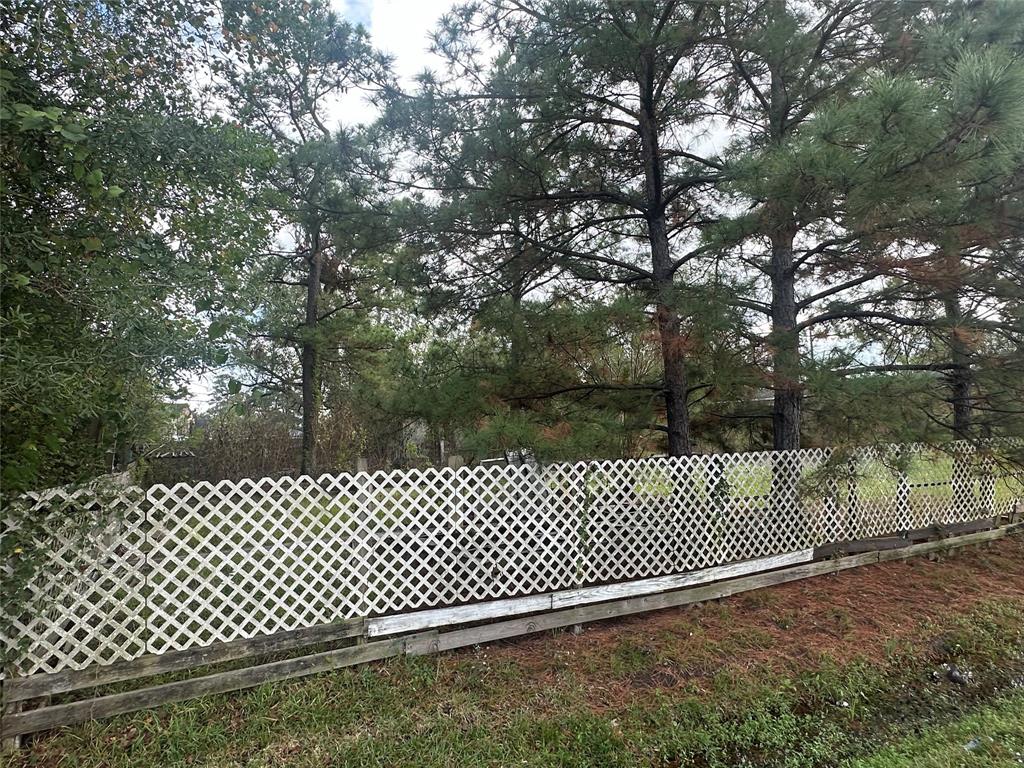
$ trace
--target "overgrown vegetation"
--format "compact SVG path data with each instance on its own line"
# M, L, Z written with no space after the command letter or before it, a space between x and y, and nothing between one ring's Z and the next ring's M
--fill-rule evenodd
M546 461L913 441L944 443L1024 436L1024 6L1012 1L731 0L727 1L479 0L454 4L429 35L434 67L404 79L367 29L340 16L330 0L0 0L0 432L5 626L24 609L31 573L50 553L33 531L47 521L33 508L12 536L26 493L149 463L148 482L323 472L481 460L501 453ZM685 660L676 643L623 638L584 665L552 663L539 686L513 662L480 653L356 670L83 726L41 739L17 764L471 765L786 766L1015 763L1020 748L1023 605L1007 596L963 611L874 657L771 666L748 661L803 621L794 606L775 606L772 621ZM89 494L52 512L76 537L107 524ZM781 512L786 479L766 471L743 481ZM843 639L857 623L847 604L822 619ZM199 379L214 395L198 418L182 406ZM668 495L673 490L654 476L631 493ZM980 497L1004 500L1008 489L979 478ZM155 456L169 445L189 461L157 466ZM819 476L806 491L828 494L832 479ZM968 463L951 458L952 476L961 482Z
M193 82L213 2L3 2L3 35L0 47L0 135L2 143L2 310L1 314L3 485L6 494L89 478L103 471L112 454L159 435L168 417L161 404L183 384L189 368L226 357L194 309L233 296L240 266L266 234L264 210L252 200L259 176L273 158L256 136L210 111Z

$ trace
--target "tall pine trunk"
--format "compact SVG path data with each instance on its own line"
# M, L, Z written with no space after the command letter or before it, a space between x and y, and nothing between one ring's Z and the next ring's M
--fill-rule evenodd
M654 63L649 55L645 60L639 84L641 96L639 120L642 159L645 173L645 196L647 229L651 253L656 312L662 357L664 394L667 424L669 456L682 456L691 453L687 399L687 374L685 364L685 339L681 332L680 316L672 304L673 271L670 251L664 194L663 162L660 155L653 82Z
M944 317L948 330L948 341L950 352L950 362L954 367L950 369L946 377L949 390L948 400L952 409L952 431L954 440L961 441L971 440L973 430L972 373L970 366L971 348L962 328L963 314L960 300L962 263L959 252L956 248L949 248L945 257L945 276L949 282L942 294ZM965 446L955 446L953 450L953 466L951 480L954 511L959 514L967 514L976 512L975 484L976 480L973 470L974 453Z
M770 338L773 372L773 447L776 452L800 449L802 393L800 361L793 256L794 229L777 229L771 236L771 253L770 276L772 292L771 307L772 328ZM806 538L810 532L802 507L799 490L800 473L796 455L791 453L776 453L773 458L770 507L772 514L790 526L799 545L804 546L812 543Z
M774 228L770 235L771 322L770 342L772 350L773 405L772 416L774 450L799 449L802 408L801 373L795 292L796 279L793 254L793 245L798 226L789 206L775 202L771 204ZM786 121L790 106L782 62L773 59L769 64L770 81L769 94L768 130L773 144L781 145L790 130ZM770 7L772 18L783 19L786 15L786 0L772 0Z
M970 368L970 355L965 343L959 336L959 330L955 324L959 318L959 302L946 300L945 305L947 319L951 321L950 339L952 368L947 377L950 389L949 399L951 403L953 415L952 430L955 439L967 439L971 437L973 422L972 372Z
M316 448L319 402L318 383L318 357L315 337L319 318L319 304L322 261L322 253L318 238L314 238L315 245L309 259L303 342L301 350L302 396L302 426L301 475L316 475Z
M800 448L800 433L802 405L802 391L795 291L795 276L793 262L793 232L785 230L771 234L771 316L772 322L771 339L773 374L773 449L788 450Z
M685 366L685 339L681 332L681 324L678 312L666 300L670 294L672 286L671 274L665 275L666 270L655 267L655 290L657 294L656 312L664 374L664 398L667 418L668 452L671 457L691 454L687 400L687 374ZM668 246L667 240L656 246L652 236L652 251L664 249L666 263ZM659 227L655 221L651 231L657 231ZM662 259L656 259L655 264L659 263Z
M949 330L948 342L950 349L950 362L954 366L946 377L950 389L949 398L953 413L953 435L955 439L966 439L971 436L972 426L972 374L970 366L971 351L962 329L963 314L960 302L960 289L962 264L959 253L951 248L946 257L945 274L950 283L948 287L943 293L943 306L945 317Z

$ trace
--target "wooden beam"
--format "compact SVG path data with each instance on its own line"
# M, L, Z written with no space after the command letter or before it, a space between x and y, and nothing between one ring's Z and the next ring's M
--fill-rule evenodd
M839 543L823 545L815 548L815 559L827 558L836 555L853 554L874 551L902 548L910 545L914 542L907 538L896 536L891 537L881 537L864 540L847 541Z
M560 611L441 633L437 637L435 650L443 651L556 628L604 620L726 597L742 592L834 572L878 562L878 553L868 553L842 559L801 565L781 570L739 578L724 582L654 595L635 597L602 604L582 606Z
M466 623L518 614L524 614L659 592L723 580L811 561L814 555L814 549L804 549L796 552L745 561L686 573L614 584L559 591L544 595L500 600L368 619L366 623L367 636L374 637Z
M328 651L312 655L135 690L67 704L56 705L5 716L0 727L0 738L7 738L36 731L173 703L208 695L229 692L378 660L403 654L407 643L417 643L417 637L390 639Z
M22 745L22 738L20 734L8 736L0 733L0 753L19 750ZM22 711L24 707L25 702L21 701L8 703L3 698L4 703L0 706L0 717L6 719ZM0 687L5 687L6 680L0 680Z
M813 547L793 552L729 564L686 573L602 586L560 591L553 594L552 605L555 609L615 599L650 594L729 579L812 561L814 556Z
M990 517L982 519L953 524L942 525L938 526L940 536L951 536L958 535L991 529L998 526L999 522L998 517Z
M497 618L510 615L551 610L551 594L534 596L497 600L447 608L433 609L370 619L366 619L366 633L368 637L384 636L448 625Z
M955 537L917 544L903 548L878 553L880 562L904 559L987 542L996 540L1020 531L1024 531L1024 523L1017 523L991 530L978 532Z
M449 650L551 629L603 620L726 597L743 592L868 565L923 555L935 551L983 543L1001 538L1024 527L1020 525L938 541L909 546L898 550L876 551L796 566L681 590L574 608L440 633L436 637L425 634L423 643L416 651L426 653Z
M95 665L82 670L66 670L55 673L7 678L4 683L4 701L9 702L25 700L48 694L55 694L194 668L235 660L260 656L361 635L365 632L364 619L360 618L277 633L159 654L151 654L135 659L107 665Z
M902 548L923 540L953 536L996 528L1000 524L996 517L947 525L935 525L924 528L909 530L896 535L889 535L866 539L849 540L821 545L815 548L815 559L831 556L842 553L850 554L867 551Z
M232 691L400 655L423 655L555 628L614 618L728 596L747 591L877 563L907 558L995 540L1024 529L1023 521L996 529L884 551L877 551L795 566L657 594L644 595L444 632L433 631L376 641L292 659L76 702L5 715L0 726L0 738L7 740L31 732L186 700L206 695Z

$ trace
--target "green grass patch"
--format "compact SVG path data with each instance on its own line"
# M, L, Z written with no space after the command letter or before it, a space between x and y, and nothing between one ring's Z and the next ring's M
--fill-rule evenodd
M959 720L936 727L926 728L922 733L882 749L872 756L854 761L851 768L968 768L974 766L1017 768L1024 764L1024 691L1018 691Z
M152 768L168 766L324 767L331 766L655 766L827 768L835 766L1012 765L1018 748L1024 659L1024 604L1011 601L989 603L923 626L919 636L890 644L883 656L841 665L827 659L799 669L742 665L746 649L765 649L769 638L745 637L725 642L702 636L700 645L720 660L717 672L704 661L692 676L682 655L672 653L666 636L645 634L641 622L625 627L606 653L576 659L571 638L531 666L495 646L457 655L398 660L176 705L69 728L36 738L21 755L5 758L10 766L96 766ZM951 664L970 679L965 685L949 679ZM977 750L963 750L974 737L982 740Z

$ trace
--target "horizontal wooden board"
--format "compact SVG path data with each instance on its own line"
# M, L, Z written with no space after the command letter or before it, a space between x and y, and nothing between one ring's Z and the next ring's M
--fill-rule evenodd
M591 603L655 593L724 580L754 573L763 572L811 561L815 552L811 548L788 553L734 563L686 573L601 586L560 591L552 594L552 607L556 609Z
M430 628L502 617L510 615L550 610L551 606L551 594L490 601L448 608L434 609L371 619L366 620L366 634L370 637L389 635Z
M683 588L812 561L814 549L804 549L796 552L751 560L686 573L600 586L558 591L544 595L500 600L368 619L366 623L367 636L376 637L514 615L531 613Z
M132 660L106 665L95 665L83 670L68 670L51 674L39 674L21 678L8 678L4 685L4 700L9 702L29 699L44 695L61 693L231 661L270 654L361 635L364 631L364 619L360 618L307 628L161 654L151 654Z
M36 731L183 701L206 695L228 692L378 660L402 654L407 643L417 643L417 638L394 638L252 667L210 675L72 703L49 706L4 717L0 729L0 737L7 738Z
M802 565L722 582L652 595L629 598L602 604L582 606L549 613L442 633L437 636L437 649L443 651L546 630L690 604L730 596L738 593L878 562L878 553L869 553L846 558Z
M876 550L903 548L924 540L954 536L995 528L999 525L999 521L993 517L973 521L944 525L935 525L925 528L915 529L887 536L828 543L815 548L815 559L832 556L839 553L848 554Z
M860 541L851 541L820 546L815 549L815 559L830 557L839 554L853 554L874 551L903 548L912 545L914 540L900 536L881 537Z
M900 549L879 552L879 561L883 562L916 557L934 552L939 552L996 540L1017 532L1024 531L1024 523L1015 523L991 530L968 534L914 545Z
M381 640L297 658L66 704L47 706L35 710L4 715L0 735L6 739L41 730L191 699L201 696L231 691L401 655L423 655L561 627L608 619L725 597L747 591L877 563L907 558L995 540L1024 529L1024 523L1016 523L995 529L884 551L877 551L798 565L670 591L581 606L444 632L432 631Z

